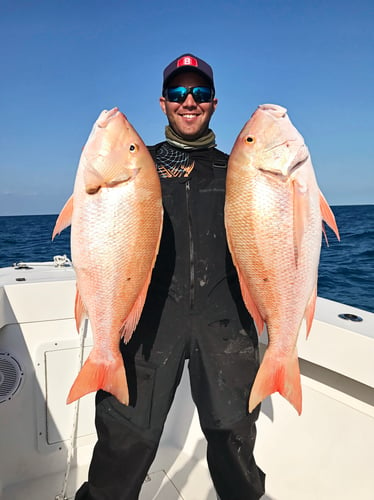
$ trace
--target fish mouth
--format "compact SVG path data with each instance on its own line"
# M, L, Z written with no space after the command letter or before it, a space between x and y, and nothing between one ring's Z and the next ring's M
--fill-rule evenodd
M310 157L310 154L308 148L305 144L302 144L297 151L293 159L293 161L290 167L290 173L293 172L301 167L307 162Z
M128 182L134 179L138 174L140 170L138 167L133 169L129 169L120 176L106 181L103 178L101 182L96 182L92 183L88 182L85 185L85 190L87 194L92 195L96 194L103 188L114 188L118 186Z
M258 106L259 109L265 112L270 115L274 118L284 118L287 114L287 110L285 107L275 104L263 104Z
M120 112L118 107L115 107L110 110L103 110L98 118L96 123L99 128L106 128L108 124L111 120L114 117Z
M274 167L272 168L258 168L261 172L275 176L281 178L285 180L288 178L303 166L308 160L310 156L309 151L306 145L302 144L298 149L295 154L290 161L283 165L279 168ZM267 152L277 148L285 146L285 144L288 149L290 140L271 147L265 150Z

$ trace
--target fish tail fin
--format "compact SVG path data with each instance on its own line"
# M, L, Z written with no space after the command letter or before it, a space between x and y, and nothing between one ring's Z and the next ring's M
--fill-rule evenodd
M300 416L302 409L302 396L299 364L296 349L293 355L287 358L280 360L276 359L266 351L264 358L258 372L250 394L249 403L249 412L252 412L258 404L262 402L265 398L273 393L278 392L292 404Z
M95 361L90 355L81 369L70 390L67 400L67 405L87 394L91 392L95 392L100 389L108 392L115 396L121 403L128 405L129 401L129 396L126 375L122 357L118 355L118 358L109 364L102 361Z

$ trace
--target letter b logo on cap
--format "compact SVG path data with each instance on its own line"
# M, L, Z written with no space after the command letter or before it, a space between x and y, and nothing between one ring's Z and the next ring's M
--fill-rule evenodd
M198 63L196 59L190 56L184 56L177 61L177 67L185 66L188 65L196 67L198 67Z

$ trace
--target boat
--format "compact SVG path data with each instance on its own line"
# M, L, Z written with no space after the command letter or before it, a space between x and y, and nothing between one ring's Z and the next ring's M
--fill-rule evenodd
M2 500L65 500L74 498L75 492L86 479L92 452L96 439L94 423L94 394L87 395L74 404L66 405L66 397L79 368L92 347L92 335L87 320L79 336L76 331L74 318L75 274L70 261L64 256L56 256L53 262L31 262L0 269L0 496ZM303 394L303 411L299 417L293 407L277 393L264 400L258 422L255 452L256 461L267 474L265 500L368 500L374 497L374 314L360 309L318 297L314 322L308 340L302 331L298 342ZM200 429L197 413L190 396L189 381L185 370L166 423L159 450L141 491L140 500L215 500L216 496L205 459L206 445ZM260 352L264 352L267 340L264 333L260 338Z

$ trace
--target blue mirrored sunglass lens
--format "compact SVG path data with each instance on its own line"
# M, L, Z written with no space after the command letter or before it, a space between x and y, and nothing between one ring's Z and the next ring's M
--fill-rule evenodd
M186 99L188 94L191 93L193 96L196 102L207 102L211 101L212 97L212 90L208 87L194 87L188 88L182 86L176 87L168 88L166 92L167 99L172 102L182 102Z
M212 94L211 89L208 87L194 87L192 90L192 94L195 100L198 101L203 102L207 102L211 100Z
M188 91L189 90L184 87L176 87L172 88L168 88L166 92L167 96L167 99L172 102L180 102L184 101L187 96Z

